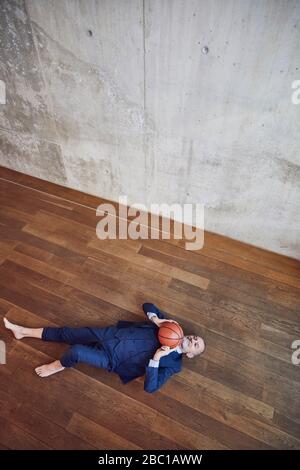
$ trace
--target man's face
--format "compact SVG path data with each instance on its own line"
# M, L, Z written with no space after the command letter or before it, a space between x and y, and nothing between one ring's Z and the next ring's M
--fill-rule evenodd
M187 336L184 336L181 346L183 351L187 356L191 358L203 352L205 348L205 344L203 339L199 336L191 335Z

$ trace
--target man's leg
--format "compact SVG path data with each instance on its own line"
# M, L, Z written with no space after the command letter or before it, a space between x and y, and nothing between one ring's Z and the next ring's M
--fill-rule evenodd
M35 370L37 374L41 377L46 377L67 368L76 366L76 364L81 363L85 363L97 367L107 369L109 368L110 364L109 358L107 354L104 349L99 346L90 347L92 346L82 345L76 344L69 348L66 352L62 357L60 361L55 361L49 364L44 365L36 368Z
M42 337L43 332L43 328L29 328L18 325L11 323L8 319L4 318L3 320L6 328L12 331L16 339L21 339L25 337L30 337L37 338L41 339Z
M46 341L50 341L61 342L69 344L90 344L104 339L108 331L115 327L95 328L86 327L82 328L58 327L33 328L29 328L14 324L5 318L4 319L4 323L6 328L11 330L17 340L25 337L29 337L42 339Z
M97 334L96 336L95 331L100 329L96 329L87 327L78 328L66 327L44 327L42 335L42 339L45 341L49 341L60 342L72 345L79 344L87 344L96 343L98 340Z

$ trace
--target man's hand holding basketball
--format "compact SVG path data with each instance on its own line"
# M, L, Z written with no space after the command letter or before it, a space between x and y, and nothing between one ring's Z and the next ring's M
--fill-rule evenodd
M153 359L155 361L159 361L162 357L166 356L173 351L172 350L170 347L166 346L161 346L155 353Z
M174 320L168 319L160 319L156 316L153 316L151 319L151 320L156 326L160 327L163 323L167 322L174 323L178 323Z

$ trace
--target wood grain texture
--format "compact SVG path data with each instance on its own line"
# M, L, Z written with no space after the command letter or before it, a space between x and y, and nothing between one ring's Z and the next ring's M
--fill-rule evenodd
M168 315L181 323L186 333L198 333L204 336L207 346L204 356L191 360L184 358L184 370L174 377L158 392L150 395L143 391L143 377L125 386L115 374L83 365L43 380L35 375L33 367L60 357L66 346L32 339L17 341L3 327L1 319L0 336L7 344L7 364L0 366L0 449L215 449L300 449L300 367L291 363L291 342L300 338L300 262L224 237L206 232L204 249L195 252L185 251L183 240L130 240L98 241L95 230L98 219L94 209L104 200L0 167L0 316L27 326L107 326L121 320L143 321L142 302L154 302Z

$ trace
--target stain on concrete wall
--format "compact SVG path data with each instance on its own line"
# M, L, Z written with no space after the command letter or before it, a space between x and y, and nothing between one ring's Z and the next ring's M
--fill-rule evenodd
M0 79L6 83L7 105L0 105L0 164L116 201L120 194L127 194L129 202L152 203L196 202L206 203L206 229L290 256L300 257L299 234L300 133L299 128L300 106L291 104L292 82L300 77L300 3L296 0L261 1L235 0L208 2L204 0L24 0L2 0L0 20L1 58Z
M5 129L9 129L22 134L31 134L41 138L50 139L55 138L53 118L47 103L47 92L44 84L37 54L35 49L32 28L22 1L9 1L5 0L0 2L0 41L1 47L0 78L6 83L6 105L1 107L0 118L0 126Z
M1 164L5 166L27 174L34 174L36 177L52 181L58 184L66 185L67 183L60 146L54 143L43 140L27 134L19 135L21 134L0 130L0 158ZM41 164L41 157L43 160L43 164Z

